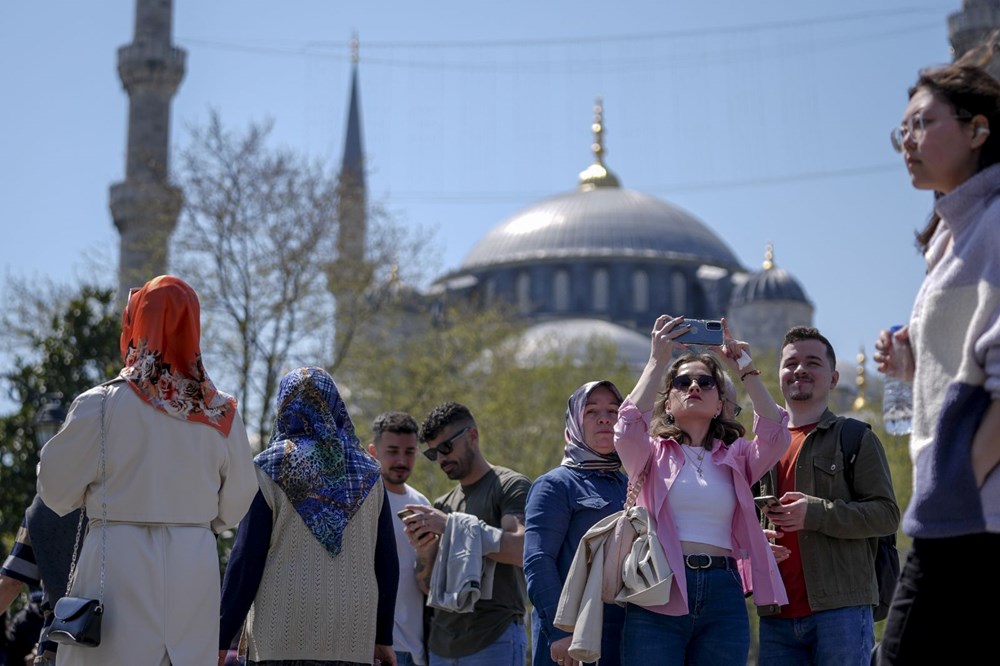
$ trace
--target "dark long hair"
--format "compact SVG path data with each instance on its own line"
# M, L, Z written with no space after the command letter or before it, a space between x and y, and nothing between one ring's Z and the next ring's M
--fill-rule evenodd
M921 70L914 86L908 92L910 99L921 89L926 89L936 98L950 105L959 119L966 122L979 115L985 116L992 132L981 147L977 167L977 172L1000 162L1000 83L987 71L986 67L994 53L999 50L997 40L998 32L993 32L986 44L969 52L952 64ZM916 244L921 251L925 253L940 221L938 214L934 211L923 229L916 233ZM936 198L940 197L940 193L936 193Z
M665 408L673 380L677 375L681 366L691 362L701 362L706 365L715 380L721 402L726 397L724 391L725 383L723 372L714 356L707 354L685 354L676 359L667 371L664 385L658 393L650 428L651 434L658 437L673 439L681 443L696 444L690 438L674 421L672 417L667 415ZM710 450L715 439L720 439L727 446L745 434L745 428L738 421L722 418L723 409L719 415L712 419L707 434L706 441L697 443Z

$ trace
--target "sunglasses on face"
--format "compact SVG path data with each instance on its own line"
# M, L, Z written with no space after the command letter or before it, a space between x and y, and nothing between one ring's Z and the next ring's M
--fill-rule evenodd
M701 375L679 375L675 376L671 383L672 388L682 391L687 390L691 385L695 381L702 390L716 389L717 383L714 377L710 375L699 374Z
M437 460L438 455L448 455L453 451L455 442L468 432L471 428L471 425L460 430L452 436L441 442L435 447L428 448L422 452L424 456L432 462Z

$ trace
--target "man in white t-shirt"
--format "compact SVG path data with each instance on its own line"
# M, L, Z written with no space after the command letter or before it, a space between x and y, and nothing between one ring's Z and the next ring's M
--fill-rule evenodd
M415 552L405 533L405 528L398 514L408 504L431 504L425 496L405 483L412 471L418 449L418 427L413 417L403 412L391 411L376 416L372 428L372 441L369 445L369 451L380 463L382 477L394 516L393 520L400 571L394 618L393 647L396 654L398 666L427 666L424 635L424 619L425 597L418 587L414 573L416 558Z

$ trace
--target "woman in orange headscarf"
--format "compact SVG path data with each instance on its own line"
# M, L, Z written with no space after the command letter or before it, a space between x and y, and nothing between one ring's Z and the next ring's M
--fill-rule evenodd
M37 489L44 502L60 516L84 505L92 534L83 542L71 595L96 599L102 592L105 606L101 645L93 649L66 645L59 649L59 666L122 664L208 664L216 662L220 579L215 535L236 524L245 514L258 489L249 442L233 397L216 390L204 369L200 352L200 307L194 290L180 278L160 275L131 293L123 314L121 348L124 366L117 379L84 392L74 401L61 431L42 448Z

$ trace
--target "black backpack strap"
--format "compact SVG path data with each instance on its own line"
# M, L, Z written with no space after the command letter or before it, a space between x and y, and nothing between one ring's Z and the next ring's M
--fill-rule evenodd
M870 425L862 421L848 417L843 417L837 422L840 428L839 441L844 461L844 470L845 478L853 495L854 485L854 465L860 449L861 442L866 429L870 429Z

